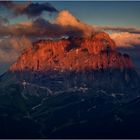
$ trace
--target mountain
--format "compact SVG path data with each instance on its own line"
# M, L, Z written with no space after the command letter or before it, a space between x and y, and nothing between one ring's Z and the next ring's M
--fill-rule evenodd
M134 68L133 62L128 54L122 54L116 50L116 46L114 41L110 38L108 34L104 32L99 32L87 38L75 38L71 37L67 39L51 40L41 40L34 42L33 47L25 50L19 58L16 63L13 64L10 68L10 72L15 73L19 80L42 85L42 86L46 86L53 91L56 90L62 90L75 87L85 86L93 88L104 88L108 87L109 89L113 89L121 91L126 91L126 87L129 90L133 90L138 84L139 79L136 72Z
M126 68L130 68L130 70L133 66L132 62L128 55L122 55L115 50L115 43L109 36L109 35L103 32L99 32L89 38L73 38L57 40L41 40L37 42L35 42L33 48L29 48L24 51L24 52L17 61L16 63L11 66L10 70L13 71L23 71L27 70L34 71L47 71L51 70L51 71L55 70L62 71L81 71L86 69L90 69L94 70L111 68L123 70L121 69Z
M139 118L140 92L139 84L140 82L138 74L136 73L134 65L129 55L120 53L116 48L115 42L111 39L107 33L99 32L87 38L73 38L73 37L51 40L41 40L34 42L32 47L25 50L14 64L9 69L7 72L0 76L0 138L130 138L133 136L136 138L140 138L139 134L137 131L139 122ZM133 122L137 127L130 131Z

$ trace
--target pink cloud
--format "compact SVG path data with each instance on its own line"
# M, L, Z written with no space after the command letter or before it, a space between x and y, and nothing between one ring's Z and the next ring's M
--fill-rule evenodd
M17 37L19 38L15 37L9 38L0 40L0 62L14 62L25 48L30 47L32 47L32 44L30 40L24 36L22 37Z
M130 48L135 46L136 45L140 45L140 34L131 33L127 32L119 32L115 33L111 33L110 36L116 43L117 46L120 47L130 47Z
M60 25L63 26L67 26L74 27L82 31L83 31L84 35L87 36L91 36L95 31L93 27L93 26L87 24L83 22L78 19L71 13L67 10L64 10L60 11L56 19L55 18L55 23Z
M98 26L96 27L100 28L100 30L108 31L117 32L127 32L136 34L140 34L140 28L128 26L123 27L125 26Z

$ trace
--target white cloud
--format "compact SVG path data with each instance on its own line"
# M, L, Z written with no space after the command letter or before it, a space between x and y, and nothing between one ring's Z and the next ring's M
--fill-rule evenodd
M120 47L134 47L136 45L140 45L140 34L131 33L127 32L116 32L118 33L114 33L110 34L110 37L115 41L117 46Z

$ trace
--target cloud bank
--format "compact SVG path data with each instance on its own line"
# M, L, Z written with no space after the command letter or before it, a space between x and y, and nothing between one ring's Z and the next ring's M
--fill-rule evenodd
M3 62L7 62L5 63L9 62L8 63L16 60L23 50L28 47L32 47L32 44L30 40L24 36L20 37L21 38L17 37L16 37L1 39L0 42L0 61Z
M124 47L129 48L134 47L138 45L140 45L140 34L136 34L127 32L121 32L117 33L114 33L110 34L111 38L116 42L117 47Z
M140 29L135 27L129 27L115 26L100 26L102 27L98 27L102 30L107 31L120 32L126 32L136 34L140 34Z
M93 27L99 30L105 31L109 33L110 37L115 41L118 48L130 48L140 45L140 28L132 27L115 26L99 26L93 25Z
M1 1L0 4L0 6L2 6L7 9L10 10L11 10L11 11L15 16L22 15L26 15L30 18L36 17L41 15L42 13L42 12L46 11L47 12L58 12L58 10L49 3L45 2L46 3L30 2L25 2L23 3L19 2L5 1Z
M13 36L22 36L24 35L30 38L35 37L53 37L72 36L77 36L81 37L90 36L95 32L92 26L86 24L82 22L72 15L69 11L65 10L61 11L60 11L57 17L52 21L51 22L42 18L38 18L34 20L31 22L27 22L21 23L5 26L0 26L0 36L4 36L8 35Z
M8 19L4 17L0 16L0 25L3 25L9 23Z
M68 11L66 10L64 10L60 12L59 13L55 21L55 23L61 25L63 27L74 27L82 31L85 37L86 36L91 36L95 31L95 30L92 26L85 23L76 18L75 16Z

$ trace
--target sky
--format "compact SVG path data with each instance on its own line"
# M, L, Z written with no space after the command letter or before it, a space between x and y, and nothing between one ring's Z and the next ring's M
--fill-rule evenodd
M85 2L87 1L79 2L80 1L76 2L71 1L69 2L50 2L54 5L61 10L63 9L67 9L70 11L77 17L81 20L86 22L90 24L104 25L108 25L125 26L133 26L140 27L140 20L139 16L140 12L140 3L139 1L135 2L127 1L129 2L125 2L115 1L117 2L109 1L101 1L103 2L96 1L91 1Z
M4 2L0 1L0 74L4 73L8 69L11 64L15 62L25 48L32 46L32 42L39 39L43 38L56 38L64 36L90 36L93 32L100 31L104 31L109 33L110 37L115 41L117 46L119 50L122 50L130 54L137 68L140 68L140 17L139 19L140 11L140 1L129 1L125 2L119 1L61 1L48 1L50 2L42 1L26 1L22 2L16 1L10 1Z

